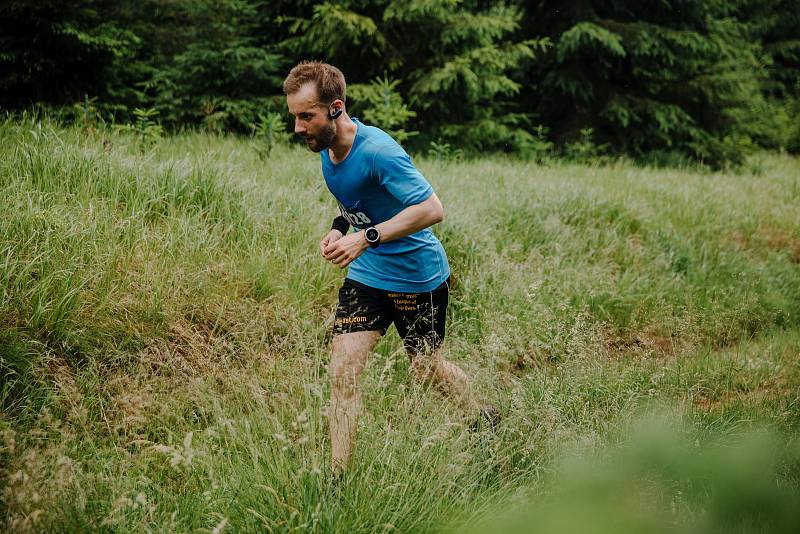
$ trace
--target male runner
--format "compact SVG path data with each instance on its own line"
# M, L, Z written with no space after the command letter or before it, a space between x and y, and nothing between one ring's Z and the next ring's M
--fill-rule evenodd
M448 301L450 268L442 245L428 228L443 220L443 207L430 185L415 167L407 153L384 131L349 117L345 109L346 87L344 76L338 68L321 62L302 62L293 68L283 84L289 110L295 118L295 133L304 137L310 150L320 153L324 180L339 204L341 213L319 245L323 258L342 268L349 267L347 276L339 292L330 369L332 387L329 417L333 467L336 472L344 469L354 447L357 418L360 406L359 377L371 352L382 334L394 323L409 355L415 378L455 398L464 408L472 410L492 428L499 422L499 413L491 406L480 407L475 400L467 377L460 368L442 358L440 348L445 332L445 318ZM347 234L351 224L357 231Z

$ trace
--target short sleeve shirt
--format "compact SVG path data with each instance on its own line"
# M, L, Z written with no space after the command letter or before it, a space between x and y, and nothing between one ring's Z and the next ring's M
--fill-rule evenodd
M408 154L397 142L379 128L368 126L353 118L357 130L353 145L345 159L337 164L332 163L326 149L321 152L322 170L326 185L336 199L342 213L357 231L389 220L405 208L423 202L433 194L433 188L416 168ZM410 293L431 291L443 283L451 273L444 249L430 229L426 228L408 236L370 248L350 264L347 277L377 289Z

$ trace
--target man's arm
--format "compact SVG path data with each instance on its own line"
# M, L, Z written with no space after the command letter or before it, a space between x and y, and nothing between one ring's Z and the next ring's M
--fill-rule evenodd
M444 216L443 206L435 193L432 193L430 197L421 203L407 207L390 219L374 226L380 231L382 243L392 241L410 235L440 222L443 220Z
M425 201L405 208L390 219L375 226L381 232L381 243L389 242L412 234L442 221L444 216L443 206L434 192ZM364 230L350 234L327 245L323 252L324 257L339 267L344 268L363 253L369 246L366 240Z

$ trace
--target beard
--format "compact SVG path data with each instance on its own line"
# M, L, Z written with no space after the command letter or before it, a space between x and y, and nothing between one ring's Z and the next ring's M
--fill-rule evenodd
M334 121L329 121L330 122L320 130L317 135L306 137L307 144L310 150L314 152L320 152L328 148L331 144L337 132L336 125Z

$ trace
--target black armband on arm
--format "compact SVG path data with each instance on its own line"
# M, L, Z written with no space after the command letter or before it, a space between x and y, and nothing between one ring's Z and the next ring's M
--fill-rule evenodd
M346 235L350 227L349 222L344 216L340 215L335 217L333 221L331 229L339 230L343 235Z

